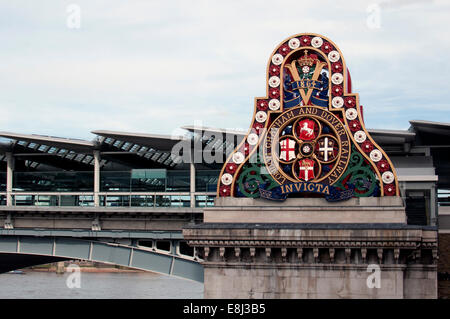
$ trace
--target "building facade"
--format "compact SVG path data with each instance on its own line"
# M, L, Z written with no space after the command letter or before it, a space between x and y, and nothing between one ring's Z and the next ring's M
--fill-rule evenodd
M220 171L227 156L246 135L242 132L187 126L185 136L168 136L108 131L94 131L96 138L92 141L35 135L0 132L0 206L58 206L129 207L147 209L166 207L208 207L214 205ZM382 147L392 161L397 171L400 193L405 205L408 224L439 228L439 296L444 297L449 296L450 257L448 252L450 241L450 156L448 138L450 134L450 124L424 121L410 121L410 128L406 130L368 130L376 143ZM2 228L9 228L6 218Z

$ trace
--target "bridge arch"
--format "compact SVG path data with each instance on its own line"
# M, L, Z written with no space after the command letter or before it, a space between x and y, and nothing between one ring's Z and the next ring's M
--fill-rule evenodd
M196 281L203 282L203 268L198 259L180 255L175 246L171 251L166 253L158 250L141 247L113 243L96 240L89 240L72 238L52 237L18 236L0 236L0 255L13 257L16 262L17 267L11 266L11 269L3 269L6 271L39 264L64 260L77 259L123 266Z

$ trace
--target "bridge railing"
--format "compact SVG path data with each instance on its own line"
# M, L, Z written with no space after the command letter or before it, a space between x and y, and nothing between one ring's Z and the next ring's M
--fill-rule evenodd
M186 192L178 193L174 193L156 192L152 193L148 192L99 192L99 205L102 207L162 207L190 207L190 193ZM60 207L64 206L79 207L94 207L94 192L11 192L12 206L33 206ZM196 207L206 207L213 206L213 202L215 197L215 192L199 192L194 194ZM0 193L0 205L6 205L6 193Z
M169 255L172 254L188 259L200 261L202 260L198 255L197 249L188 245L186 241L182 240L175 240L164 239L160 240L152 239L147 239L145 240L138 240L136 246L141 249L157 252L161 254L165 254Z
M438 206L450 206L450 189L439 189L438 192L437 196Z

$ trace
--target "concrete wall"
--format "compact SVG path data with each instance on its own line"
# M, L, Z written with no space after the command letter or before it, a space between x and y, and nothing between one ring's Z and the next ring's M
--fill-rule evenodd
M316 265L312 267L307 266L295 269L259 268L248 269L242 268L205 268L205 282L215 282L211 290L205 284L205 298L257 298L308 299L345 299L350 298L355 299L378 298L399 299L404 298L404 282L402 266L383 269L380 274L380 288L368 288L367 279L371 275L366 266L357 267L351 265L338 267L334 266ZM436 295L424 295L423 298L432 298Z
M404 277L404 299L426 299L430 298L435 299L438 297L437 276L436 267L432 267L424 265L411 265L405 270Z
M438 284L438 292L439 298L446 299L450 299L450 232L448 233L439 233L439 252L438 273L440 274Z
M344 203L328 203L320 199L291 199L278 206L259 205L259 201L247 199L216 200L224 205L205 209L205 223L183 228L183 235L190 245L203 251L205 272L205 298L374 298L392 299L407 298L437 298L437 229L406 226L404 208L400 197L385 198L354 199ZM368 286L367 279L377 276L367 268L372 265L380 269L380 288Z

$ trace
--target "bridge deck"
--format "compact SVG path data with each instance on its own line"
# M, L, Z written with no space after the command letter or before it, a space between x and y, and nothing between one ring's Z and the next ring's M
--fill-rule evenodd
M88 213L123 214L203 214L203 208L177 207L102 207L90 207L68 206L67 207L61 206L54 207L52 206L0 206L0 211L9 212L38 212L59 213L84 212Z

